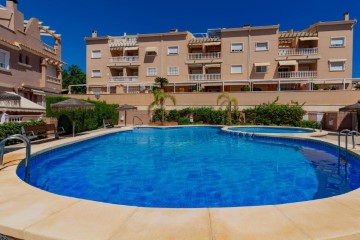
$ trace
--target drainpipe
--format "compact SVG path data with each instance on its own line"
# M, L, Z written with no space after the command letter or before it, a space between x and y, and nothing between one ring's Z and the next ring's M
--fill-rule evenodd
M251 29L249 26L248 33L248 46L247 63L247 67L248 79L250 83L250 91L253 91L253 85L251 81L250 80L250 74L251 76L250 71L251 67L250 66L250 62L251 46L251 35L250 37L251 33Z

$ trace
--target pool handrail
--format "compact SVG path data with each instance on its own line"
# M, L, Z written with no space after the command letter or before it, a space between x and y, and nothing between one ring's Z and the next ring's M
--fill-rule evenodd
M5 165L3 164L5 149L5 145L7 141L12 140L19 140L25 143L26 148L25 167L25 182L28 182L30 178L30 169L31 151L31 142L29 138L20 134L17 134L9 136L0 142L0 166L1 166Z
M135 123L135 119L137 119L141 121L141 125L144 125L143 122L141 118L137 116L133 116L133 126L136 127Z

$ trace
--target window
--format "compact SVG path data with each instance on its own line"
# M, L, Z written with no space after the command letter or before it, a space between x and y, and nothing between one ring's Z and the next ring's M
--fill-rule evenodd
M179 75L179 67L168 67L168 75L172 76L173 75Z
M9 60L10 56L9 52L5 51L1 49L0 50L0 69L10 70L9 69Z
M267 71L267 66L256 66L256 73L266 73Z
M345 38L343 37L333 37L335 38L331 38L330 47L344 47L345 45Z
M25 63L26 65L30 65L30 60L28 56L26 56L25 59Z
M330 71L333 72L340 71L344 71L345 69L345 62L343 61L333 61L335 62L330 62Z
M231 73L234 74L238 74L243 72L243 68L242 65L231 65Z
M157 76L157 68L147 68L147 76Z
M256 45L256 51L265 51L269 50L268 42L257 42Z
M242 52L243 50L243 43L231 43L231 52Z
M178 46L171 46L173 47L168 47L168 55L175 55L179 54L179 51Z
M101 58L101 51L99 50L93 50L92 53L91 58L95 59L100 58Z
M20 52L19 57L19 61L17 62L22 63L23 59L23 56Z
M92 70L92 77L96 78L97 77L101 77L101 71L99 70Z

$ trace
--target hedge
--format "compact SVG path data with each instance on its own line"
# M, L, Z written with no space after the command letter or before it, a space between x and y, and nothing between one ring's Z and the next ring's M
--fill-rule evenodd
M247 122L258 125L279 125L298 126L299 122L301 121L304 114L305 113L301 105L297 103L293 103L292 105L288 104L284 105L285 104L278 104L276 103L278 99L276 99L273 103L269 103L260 105L253 108L242 110L245 114Z
M103 119L112 118L114 123L118 122L119 115L116 109L120 105L116 104L108 104L104 101L92 101L88 100L86 101L95 104L95 109L92 111L79 110L75 112L75 131L76 133L97 129L103 126ZM46 97L46 117L53 117L58 119L58 126L63 127L67 133L72 133L72 121L71 123L72 115L72 111L63 111L59 112L51 110L51 104L57 103L65 100L70 98L64 97Z
M16 134L21 134L21 127L24 126L45 125L44 124L46 123L42 120L38 121L22 122L20 123L16 122L12 122L4 123L0 125L0 141L4 140L7 137Z

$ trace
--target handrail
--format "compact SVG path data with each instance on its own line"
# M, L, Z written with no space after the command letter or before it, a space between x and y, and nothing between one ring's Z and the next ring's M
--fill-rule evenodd
M351 131L349 129L345 129L341 131L338 134L338 156L340 159L341 155L341 136L342 134L346 134L345 143L345 157L346 159L348 148L348 135Z
M19 140L23 141L24 144L25 142L26 148L25 168L25 182L29 182L30 178L30 168L31 150L31 142L27 137L20 134L16 134L8 137L2 141L0 143L0 166L3 165L4 165L3 162L4 158L5 146L6 142L10 140Z
M141 118L137 116L133 116L133 126L135 126L135 118L136 118L141 121L141 125L143 125L143 122Z

